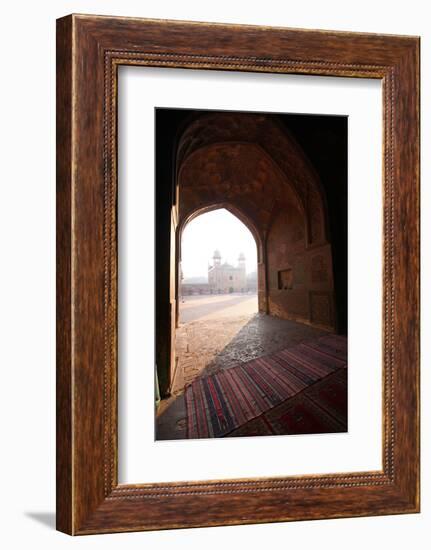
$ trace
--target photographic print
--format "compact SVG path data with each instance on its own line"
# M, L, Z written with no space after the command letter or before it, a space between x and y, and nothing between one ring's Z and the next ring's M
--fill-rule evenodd
M348 428L347 285L347 140L348 116L156 108L155 113L156 152L156 348L157 367L155 379L156 440L273 436L346 432Z

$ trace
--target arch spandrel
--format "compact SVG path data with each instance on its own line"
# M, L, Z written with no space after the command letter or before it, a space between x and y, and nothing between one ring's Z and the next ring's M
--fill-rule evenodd
M190 124L181 137L178 148L177 161L178 174L184 164L196 151L207 148L211 145L223 143L238 143L258 145L267 155L283 174L286 182L293 187L307 213L308 221L308 241L310 245L325 242L328 234L326 226L325 209L325 201L318 175L302 150L288 130L281 125L273 115L269 116L257 113L242 113L219 112L204 114Z
M249 215L261 232L265 232L269 225L275 204L284 204L287 209L292 202L299 210L304 208L294 186L287 181L285 176L264 150L258 145L250 143L224 142L210 145L197 150L185 160L179 171L178 180L182 195L179 205L180 217L187 216L194 208L198 208L201 204L228 202L233 204L238 203L245 205Z

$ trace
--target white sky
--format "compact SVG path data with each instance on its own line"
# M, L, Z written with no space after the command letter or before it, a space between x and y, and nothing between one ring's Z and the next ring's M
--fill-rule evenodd
M255 241L250 231L239 219L225 209L219 209L201 215L194 219L185 227L182 237L182 269L184 278L200 276L207 276L208 268L208 262L213 263L212 257L216 248L221 252L222 262L226 261L236 267L239 254L243 252L246 258L246 273L256 271L257 265L257 253Z

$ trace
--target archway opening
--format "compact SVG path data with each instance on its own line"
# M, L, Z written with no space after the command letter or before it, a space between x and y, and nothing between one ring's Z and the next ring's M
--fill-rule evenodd
M181 232L178 274L178 317L179 325L200 321L213 322L218 319L229 318L231 322L238 317L238 324L258 312L258 301L257 297L258 279L257 263L258 259L257 245L253 234L239 218L225 208L216 208L190 217Z

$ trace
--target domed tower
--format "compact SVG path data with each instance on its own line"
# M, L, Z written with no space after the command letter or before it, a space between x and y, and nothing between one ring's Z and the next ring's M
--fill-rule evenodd
M214 252L213 256L213 260L214 266L218 265L218 267L221 263L221 255L219 250L217 248Z
M237 279L238 289L242 292L243 292L247 291L247 287L246 266L246 259L244 253L240 252L238 259L238 275Z

